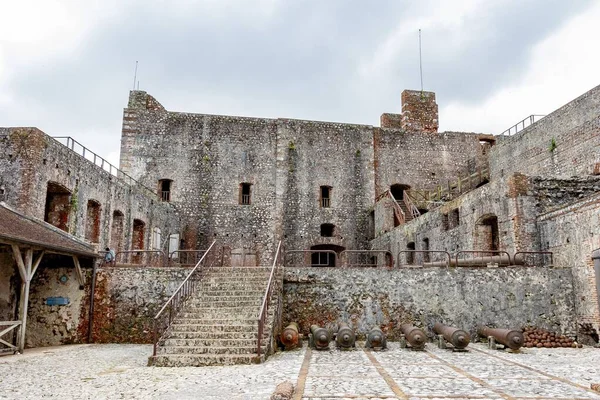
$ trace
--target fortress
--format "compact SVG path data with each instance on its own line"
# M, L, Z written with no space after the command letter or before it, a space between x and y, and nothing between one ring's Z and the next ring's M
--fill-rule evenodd
M600 248L600 85L543 118L529 117L503 134L438 131L438 108L434 92L403 91L400 114L382 114L379 127L340 123L195 114L169 111L145 91L131 91L123 117L120 165L118 169L71 138L52 138L35 128L0 128L0 211L14 223L0 227L0 320L27 323L27 328L4 340L18 347L85 342L152 342L152 318L178 288L198 258L214 241L219 249L212 261L213 271L229 267L242 282L248 266L264 271L279 263L267 328L273 334L284 321L298 321L305 334L311 323L349 322L361 334L378 324L394 339L400 323L409 321L425 327L440 319L473 330L477 324L544 327L592 344L598 341L600 258L594 271L593 249ZM117 251L116 265L100 265L99 252L109 246Z

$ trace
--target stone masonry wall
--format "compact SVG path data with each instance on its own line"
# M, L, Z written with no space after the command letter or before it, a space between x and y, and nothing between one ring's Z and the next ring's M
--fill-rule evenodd
M283 238L288 248L308 248L316 244L361 248L372 238L370 209L378 187L387 188L394 183L403 183L422 188L444 183L469 167L481 152L478 135L457 133L433 134L406 133L400 130L382 130L371 126L285 119L264 119L169 112L160 107L150 107L156 101L144 92L132 91L124 116L121 150L121 168L147 186L155 187L160 179L173 179L172 203L181 214L183 238L188 249L206 246L215 237L229 242L234 249L249 245L265 260L264 253L272 254L277 238ZM251 206L239 204L241 183L251 183L252 202ZM320 207L320 186L331 186L331 207ZM320 227L325 222L336 226L334 237L321 237Z
M100 217L98 247L103 248L109 245L111 236L111 223L115 210L124 214L123 249L130 249L132 225L134 219L142 220L146 225L146 244L145 248L149 248L150 232L156 227L162 230L164 243L168 233L179 232L178 219L174 209L167 203L158 202L152 193L148 194L143 188L128 184L95 165L35 128L0 128L0 185L5 187L5 200L7 204L23 213L44 220L46 200L46 191L49 182L58 184L70 192L66 206L68 210L66 225L68 232L80 238L85 239L88 201L97 202L100 206Z
M492 182L445 203L414 220L394 228L390 220L392 212L379 212L379 210L389 210L389 207L382 208L376 207L375 226L383 230L375 232L376 237L371 243L372 249L390 250L396 259L399 252L408 249L408 243L415 243L415 250L425 250L425 242L430 250L441 250L453 253L463 250L485 250L490 248L478 242L478 225L488 217L496 216L498 222L499 250L508 251L511 255L518 251L535 251L539 249L539 242L536 236L536 199L529 194L529 181L524 176L515 175L509 179Z
M111 267L98 269L96 283L93 328L93 341L100 343L152 343L153 327L153 318L174 292L191 270L187 268L154 268L142 266L143 267Z
M600 161L600 86L597 86L581 96L543 118L534 124L515 135L498 141L497 145L492 147L490 154L491 178L495 179L502 176L508 176L515 172L521 172L533 176L564 177L592 174Z
M527 325L533 325L570 335L575 335L575 321L571 272L567 269L507 267L501 268L427 268L390 270L379 268L286 268L284 276L284 303L283 324L293 321L298 322L303 333L307 334L311 324L334 326L337 322L346 321L362 338L373 326L381 326L392 339L399 339L400 325L408 322L427 328L429 332L436 321L460 327L474 333L476 326L482 324L498 327L517 328Z
M598 331L600 331L600 316L598 292L596 286L594 269L591 255L593 250L600 247L600 192L593 195L587 196L569 204L558 207L553 207L551 211L541 213L538 217L538 226L542 250L554 252L554 264L570 268L573 272L573 283L576 297L575 302L579 324L589 323Z

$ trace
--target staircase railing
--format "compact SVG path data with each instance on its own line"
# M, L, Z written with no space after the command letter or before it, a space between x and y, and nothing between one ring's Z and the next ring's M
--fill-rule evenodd
M172 323L186 301L194 292L197 285L205 274L214 264L218 257L207 257L213 255L214 251L211 253L216 241L213 241L202 257L180 285L174 293L160 310L154 318L154 332L153 339L154 345L153 352L153 356L156 357L158 343L163 334Z
M260 359L261 353L261 343L265 325L268 314L269 304L270 303L274 288L276 284L275 280L282 266L282 258L283 252L281 252L281 241L280 241L277 248L271 270L268 283L266 288L258 318L257 354Z
M403 196L403 199L404 203L407 208L411 213L413 219L418 218L421 214L417 207L415 206L411 200L406 192L405 192Z
M388 189L376 198L376 202L377 202L383 198L386 197L390 198L392 201L394 212L395 215L398 220L398 225L404 224L406 221L406 217L404 212L394 197L389 189Z

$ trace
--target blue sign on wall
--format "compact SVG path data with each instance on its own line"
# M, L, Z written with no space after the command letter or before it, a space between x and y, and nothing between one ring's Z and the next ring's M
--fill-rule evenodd
M59 305L67 305L70 303L69 298L63 297L50 297L46 299L46 304L50 306Z

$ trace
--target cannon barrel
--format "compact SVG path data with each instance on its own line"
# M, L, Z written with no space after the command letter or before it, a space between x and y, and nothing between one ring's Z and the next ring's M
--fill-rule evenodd
M312 336L312 342L315 349L326 349L329 347L329 343L331 339L330 333L328 329L322 328L317 325L312 325L310 329Z
M401 324L401 330L405 336L408 343L415 349L422 349L424 348L427 337L422 329L418 328L411 324Z
M439 323L435 323L433 328L435 333L443 336L446 341L450 343L457 349L463 349L469 345L470 341L470 335L466 331L456 328L449 326L444 325L438 322Z
M519 257L515 260L509 260L509 257L505 254L497 255L483 256L464 259L459 259L457 265L457 261L454 257L450 261L450 267L460 267L479 266L485 264L498 264L499 266L516 265L524 265L523 257ZM433 261L431 262L425 262L421 265L425 267L443 267L448 265L448 261Z
M490 328L481 326L477 328L478 335L486 337L492 337L498 342L508 347L513 350L517 350L524 345L524 337L522 332L518 330L504 329L500 329Z
M346 348L350 348L355 346L355 335L352 329L348 325L347 323L343 322L339 324L338 329L336 336L336 343L337 347Z
M280 336L280 340L286 349L291 349L297 346L299 342L299 329L297 323L291 322L283 331Z
M368 348L375 348L379 347L383 349L387 349L386 342L386 336L380 328L374 327L367 335L365 347Z

